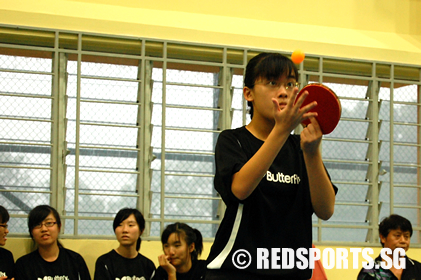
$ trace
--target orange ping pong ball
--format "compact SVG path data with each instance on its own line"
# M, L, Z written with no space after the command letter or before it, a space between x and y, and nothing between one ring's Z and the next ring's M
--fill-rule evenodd
M305 56L305 54L300 50L298 49L294 51L291 56L291 60L296 64L299 64L304 60Z

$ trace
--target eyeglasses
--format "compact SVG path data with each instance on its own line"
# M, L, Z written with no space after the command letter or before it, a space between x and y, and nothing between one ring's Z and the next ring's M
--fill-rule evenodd
M34 226L34 229L38 229L43 228L41 227L45 225L48 228L50 228L54 226L54 225L58 223L56 222L47 222L45 223L41 223Z
M266 86L272 89L276 89L277 90L282 86L284 86L285 90L291 92L293 91L295 87L299 88L300 84L301 83L295 82L291 82L283 83L274 81L271 81L267 82L258 82L254 84L261 84Z
M0 224L0 227L2 227L6 229L8 229L8 225L6 224Z

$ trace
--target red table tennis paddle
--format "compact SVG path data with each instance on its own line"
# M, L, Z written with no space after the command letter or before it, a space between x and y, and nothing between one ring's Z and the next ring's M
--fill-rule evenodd
M328 134L332 132L336 127L340 119L341 113L341 105L340 101L335 93L331 89L324 85L318 83L314 83L304 86L300 91L297 96L296 101L302 95L304 91L308 91L309 94L303 103L301 107L302 107L314 101L317 101L317 106L309 111L312 112L316 112L319 114L316 118L320 126L321 130L323 134ZM308 119L303 122L304 126L310 124L310 119Z

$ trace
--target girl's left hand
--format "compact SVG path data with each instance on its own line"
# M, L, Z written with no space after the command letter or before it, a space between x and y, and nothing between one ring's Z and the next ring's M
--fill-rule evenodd
M305 127L301 133L301 148L303 152L308 154L311 155L316 153L319 152L319 147L321 142L322 136L322 132L319 125L317 121L314 117L310 117L310 124Z

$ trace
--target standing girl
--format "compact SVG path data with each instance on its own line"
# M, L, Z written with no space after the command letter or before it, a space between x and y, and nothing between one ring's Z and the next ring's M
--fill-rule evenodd
M110 252L101 256L97 259L96 264L94 279L99 280L107 280L126 279L141 280L150 279L155 269L155 265L152 261L141 254L139 252L141 241L141 236L145 228L145 219L139 210L130 208L124 208L119 211L116 216L113 223L113 228L117 239L120 244L118 248L110 251Z
M61 220L57 211L53 208L47 205L40 205L31 210L28 217L28 226L30 235L36 244L38 249L18 259L15 268L15 280L59 279L80 280L90 280L91 278L85 262L81 255L75 252L65 248L59 243L58 239L61 227Z
M305 92L297 101L298 86L298 70L290 58L274 53L261 53L250 60L247 66L244 82L243 94L250 107L251 121L248 125L235 129L222 131L218 139L215 150L216 170L214 184L227 207L224 217L216 235L208 260L207 279L311 279L311 270L308 265L298 266L297 249L303 248L308 251L312 246L312 213L325 220L333 215L336 189L332 184L323 164L320 148L322 133L316 119L317 113L308 112L318 104L314 102L300 109L309 92ZM293 266L286 269L281 267L283 247L293 249L294 255ZM310 119L311 123L302 131L301 135L291 135L292 131L306 119ZM262 261L258 262L259 255Z
M191 228L188 224L177 222L166 227L162 234L161 239L163 246L164 254L158 257L160 266L159 266L152 280L195 280L204 279L206 271L206 260L198 260L203 248L202 236L199 230Z

